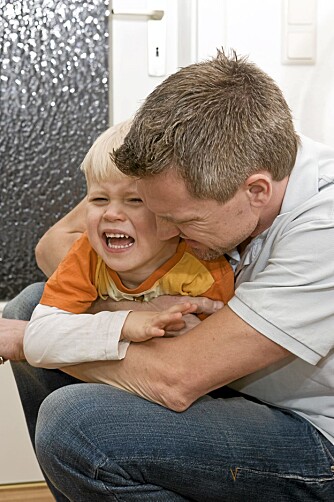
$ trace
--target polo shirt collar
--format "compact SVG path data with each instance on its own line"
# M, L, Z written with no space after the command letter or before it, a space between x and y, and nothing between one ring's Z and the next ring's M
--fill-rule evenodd
M313 196L319 192L319 181L318 162L315 147L315 142L301 135L301 143L298 149L295 165L290 175L287 187L281 208L280 214L288 213L292 210L308 200Z

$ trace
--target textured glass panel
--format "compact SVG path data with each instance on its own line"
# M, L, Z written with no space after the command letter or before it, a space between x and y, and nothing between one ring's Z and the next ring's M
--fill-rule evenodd
M79 165L92 142L108 125L108 36L107 11L108 1L100 0L83 1L79 0L0 0L0 190L0 300L9 299L30 283L43 278L35 263L34 248L41 235L83 197L85 192L84 179L79 170Z

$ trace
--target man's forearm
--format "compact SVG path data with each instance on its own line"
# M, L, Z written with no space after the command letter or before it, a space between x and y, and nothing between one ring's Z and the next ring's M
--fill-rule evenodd
M60 220L51 227L42 237L38 243L35 250L36 261L39 267L48 278L52 274L65 256L72 245L82 234L86 228L85 220L86 202L86 197L79 204Z
M171 388L163 375L162 368L155 368L146 366L146 362L155 355L156 347L152 346L157 339L151 341L139 344L132 343L128 350L126 358L121 361L100 361L61 368L65 372L76 378L85 382L96 383L104 383L132 393L176 411L181 411L176 404L177 400L176 391L171 397ZM155 373L155 380L150 376Z
M40 269L47 277L51 276L65 256L73 244L83 233L75 232L64 234L61 230L59 231L52 229L52 236L46 233L39 242L35 250L35 255L37 264ZM44 239L48 241L47 245Z
M9 359L13 361L18 361L24 359L23 345L23 341L24 333L27 323L27 321L0 318L0 355L5 359Z
M227 384L237 379L266 367L290 355L288 351L268 339L249 326L227 307L221 310L181 337L166 339L155 339L139 344L131 344L124 360L120 362L98 362L69 367L63 370L84 381L107 383L139 395L176 411L183 411L201 396L214 389Z

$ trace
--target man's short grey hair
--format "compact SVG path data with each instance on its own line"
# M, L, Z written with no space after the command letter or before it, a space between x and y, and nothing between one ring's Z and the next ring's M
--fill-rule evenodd
M290 174L295 161L299 139L294 129L291 113L280 89L268 75L245 57L238 57L234 51L228 57L222 49L214 59L190 65L170 76L149 95L137 113L122 146L114 152L114 160L118 168L128 175L141 178L158 174L172 167L184 181L190 193L197 198L209 198L224 202L230 199L251 174L263 170L269 171L275 181L281 180Z

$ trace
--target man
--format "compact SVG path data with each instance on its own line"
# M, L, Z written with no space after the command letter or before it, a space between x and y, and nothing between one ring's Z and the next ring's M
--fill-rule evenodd
M156 213L160 239L181 235L201 258L212 259L227 253L235 267L237 291L229 304L182 337L154 340L130 346L124 362L90 363L66 369L69 374L88 382L105 382L131 392L127 393L109 386L86 384L64 387L51 394L41 405L36 434L37 457L51 482L70 500L180 501L185 500L276 500L332 500L334 495L334 350L333 319L334 262L332 258L334 239L334 150L304 138L300 141L294 130L289 109L279 89L267 75L244 59L219 53L216 59L182 69L155 89L138 112L123 145L113 156L122 172L138 177L139 191L148 208Z

